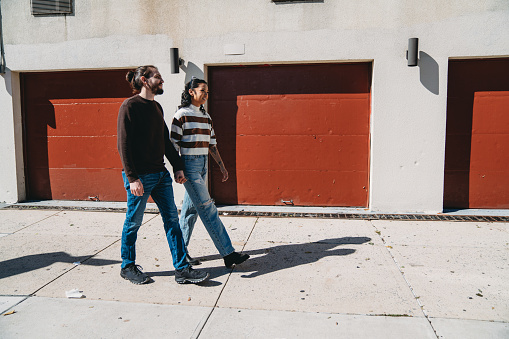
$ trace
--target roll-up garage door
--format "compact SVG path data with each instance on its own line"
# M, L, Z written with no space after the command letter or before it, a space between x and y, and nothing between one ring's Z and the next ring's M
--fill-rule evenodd
M116 122L119 108L124 99L132 95L128 84L125 80L126 70L109 70L105 71L82 71L31 73L21 73L22 100L26 186L28 199L89 200L124 201L126 196L121 177L121 164L116 147Z
M509 59L453 60L449 61L448 87L447 122L444 195L444 208L480 208L505 209L509 207Z
M231 178L225 183L221 182L222 176L216 164L212 160L211 171L211 192L217 203L224 204L330 206L366 207L368 203L369 171L369 127L370 109L371 63L336 63L332 64L272 65L231 67L221 66L208 68L210 94L208 108L212 117L220 151Z

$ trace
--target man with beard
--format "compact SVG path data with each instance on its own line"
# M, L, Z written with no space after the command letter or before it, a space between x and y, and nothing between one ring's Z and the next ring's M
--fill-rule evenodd
M172 184L172 179L164 164L164 155L168 159L173 168L175 181L181 184L186 181L183 171L183 162L171 142L169 136L169 131L165 122L161 105L154 100L155 96L163 93L163 80L157 68L153 66L142 66L127 73L126 77L135 95L125 100L120 107L117 124L117 145L123 167L122 175L127 195L127 211L122 233L121 246L121 277L135 284L143 284L153 281L148 275L142 272L141 266L135 264L135 245L137 238L137 233L141 225L147 201L150 195L157 205L163 220L166 237L171 253L175 270L175 280L179 283L198 283L205 280L210 276L206 272L195 270L190 266L186 259L186 247L179 224L178 213L174 200Z

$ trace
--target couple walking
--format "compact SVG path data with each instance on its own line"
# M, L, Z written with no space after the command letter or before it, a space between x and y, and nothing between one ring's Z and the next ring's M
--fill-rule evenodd
M193 269L191 265L198 265L199 261L190 257L187 249L197 216L201 219L219 253L223 257L225 266L230 268L247 260L249 256L235 251L206 185L209 153L220 167L225 182L228 178L228 173L218 151L211 118L203 106L208 98L208 84L203 80L195 78L187 83L183 92L179 109L175 114L170 131L165 122L161 105L154 100L156 95L163 94L163 79L156 66L142 66L127 73L126 78L132 88L135 95L125 100L119 110L117 125L117 145L123 167L122 175L127 195L127 211L122 233L121 246L121 276L135 284L142 284L150 282L151 278L143 272L141 266L135 264L135 245L138 231L141 225L147 201L150 195L160 211L175 270L175 279L177 283L199 283L210 277L206 271ZM184 185L186 190L180 218L174 200L172 179L164 164L165 155L173 169L175 182Z

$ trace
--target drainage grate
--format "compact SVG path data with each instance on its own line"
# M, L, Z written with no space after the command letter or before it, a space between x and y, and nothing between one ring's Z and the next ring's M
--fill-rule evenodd
M303 213L281 212L264 212L242 211L230 211L226 212L220 212L220 214L231 216L247 216L270 217L284 217L307 218L347 219L364 220L396 220L419 221L464 221L487 222L509 222L509 216L489 216L457 215L432 215L410 214L355 214L333 213Z
M298 218L312 218L335 219L368 220L395 220L418 221L458 221L481 222L509 222L509 216L487 216L432 214L428 215L418 214L371 214L361 213L357 214L353 213L328 213L282 212L246 211L233 211L223 210L218 213L224 216L242 216L265 217ZM97 207L71 206L27 205L16 204L4 206L0 208L9 209L40 209L63 210L88 211L96 211L125 212L126 208ZM147 208L146 213L159 213L157 208Z

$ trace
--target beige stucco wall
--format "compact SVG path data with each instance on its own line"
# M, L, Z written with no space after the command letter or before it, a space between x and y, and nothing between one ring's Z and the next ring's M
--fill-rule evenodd
M370 210L384 212L438 212L442 210L448 59L459 57L509 56L509 4L506 0L464 1L362 0L352 2L329 0L319 3L274 4L268 0L219 0L145 1L75 0L75 15L64 17L35 17L30 14L29 1L5 0L1 2L7 67L15 73L25 71L116 68L150 64L158 65L165 79L165 94L158 99L170 117L178 104L184 82L192 76L206 76L207 65L262 63L294 63L373 60L370 179ZM0 165L1 182L0 201L12 201L24 196L19 174L13 175L21 160L13 145L20 140L13 122L19 114L19 100L11 96L6 89L0 88L1 118L4 123L0 141L10 147L0 151L8 160ZM405 57L409 37L418 37L422 60L419 67L407 67ZM180 74L169 74L170 47L178 47L181 56L185 61ZM245 54L225 56L224 47L231 44L245 47ZM176 191L177 203L182 199L183 189L179 186ZM19 86L14 75L13 87Z

